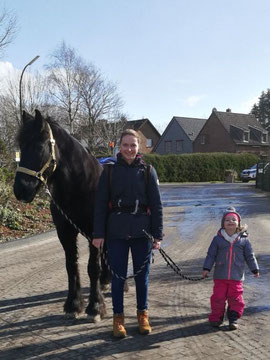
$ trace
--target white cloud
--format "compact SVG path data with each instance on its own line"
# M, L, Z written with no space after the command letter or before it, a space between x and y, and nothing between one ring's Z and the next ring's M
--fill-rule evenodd
M16 79L17 80L19 76L20 72L21 71L13 67L12 63L8 62L1 62L0 60L0 92L3 93L7 87L7 84L8 80Z
M181 100L187 105L187 106L192 107L196 106L202 99L206 97L205 95L201 95L197 96L193 95L194 96L190 96L184 99Z
M0 80L6 79L8 76L12 75L17 72L19 71L13 67L12 63L8 62L1 62L0 60Z

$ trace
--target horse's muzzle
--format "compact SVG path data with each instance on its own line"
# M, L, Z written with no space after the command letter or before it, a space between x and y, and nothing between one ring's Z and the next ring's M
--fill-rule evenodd
M23 179L23 176L16 174L15 180L13 188L14 192L14 194L17 200L28 203L32 202L35 197L40 186L39 180L35 179L34 179L28 182Z

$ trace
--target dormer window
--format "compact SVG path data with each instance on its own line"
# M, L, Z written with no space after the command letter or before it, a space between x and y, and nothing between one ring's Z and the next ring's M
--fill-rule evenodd
M244 131L243 134L243 142L249 142L249 131Z
M262 133L261 140L262 143L267 143L268 141L268 134L266 133Z

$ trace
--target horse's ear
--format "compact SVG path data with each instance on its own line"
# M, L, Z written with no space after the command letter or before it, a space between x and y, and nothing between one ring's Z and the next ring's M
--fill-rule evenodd
M30 114L23 110L22 116L22 120L24 124L25 123L30 120L33 120L33 118Z
M38 117L42 117L42 116L39 110L37 109L35 109L35 113L36 119Z
M45 128L45 122L42 116L42 115L39 110L36 109L35 112L35 119L38 124L39 124L41 131Z

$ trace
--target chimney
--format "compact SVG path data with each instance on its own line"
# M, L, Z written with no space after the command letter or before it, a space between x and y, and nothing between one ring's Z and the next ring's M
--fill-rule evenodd
M216 111L218 110L214 107L212 110L212 112Z
M226 112L231 112L231 110L232 109L228 108L227 107Z

